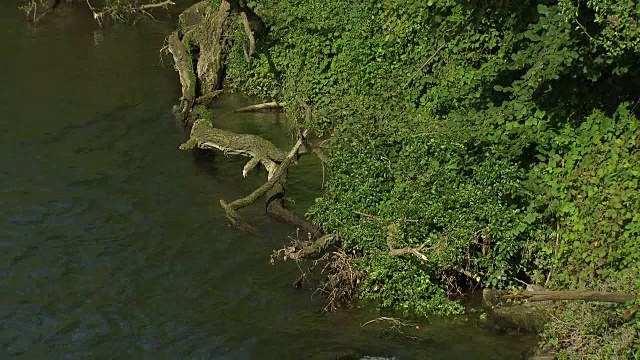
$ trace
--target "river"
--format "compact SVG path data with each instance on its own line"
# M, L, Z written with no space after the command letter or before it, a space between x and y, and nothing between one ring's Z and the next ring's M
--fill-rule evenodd
M170 111L180 94L179 80L170 63L161 64L159 50L173 23L165 21L99 27L81 5L63 7L35 26L27 23L12 1L0 2L0 80L0 306L0 358L49 359L141 359L145 358L188 359L336 359L339 355L395 357L399 359L517 359L532 343L532 336L494 333L475 319L422 319L410 338L377 324L360 325L380 315L370 307L344 309L331 314L320 313L322 300L309 289L297 290L291 286L299 271L294 263L269 265L271 250L283 245L292 229L265 216L263 204L241 210L265 235L260 238L229 228L218 199L232 200L247 194L263 182L265 174L252 174L244 180L240 173L245 160L218 155L198 155L177 149L186 136L177 129ZM240 95L225 95L215 105L216 124L226 129L259 134L286 148L293 142L278 114L233 114L232 109L251 103ZM303 211L321 191L322 174L318 162L304 160L292 170L290 187L296 211Z

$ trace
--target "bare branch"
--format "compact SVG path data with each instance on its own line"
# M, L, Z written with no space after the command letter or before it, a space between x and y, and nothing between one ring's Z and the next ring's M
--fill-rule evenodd
M445 46L445 43L438 48L434 54L432 54L430 58L422 65L419 68L410 78L405 84L404 87L405 88L409 85L416 75L426 67L433 59Z
M167 0L159 3L154 3L141 5L138 9L139 10L146 10L161 7L166 7L169 5L175 5L175 3L173 1Z
M245 32L246 33L249 40L249 50L247 54L246 53L247 58L247 62L250 63L253 56L255 52L256 43L254 35L254 33L251 28L247 15L245 11L241 11L243 12L240 12L241 20L244 26Z

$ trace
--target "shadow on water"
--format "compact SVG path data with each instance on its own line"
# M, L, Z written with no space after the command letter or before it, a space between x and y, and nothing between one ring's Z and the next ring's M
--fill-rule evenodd
M177 131L170 111L180 92L177 77L170 65L159 65L158 51L172 25L160 22L99 28L79 5L54 13L36 28L25 23L12 2L1 2L0 26L6 35L0 45L0 68L3 72L0 96L0 291L0 357L33 359L138 358L237 359L333 359L340 355L394 356L400 359L516 359L531 343L531 337L493 334L476 322L453 319L421 323L418 334L429 341L413 341L386 335L382 327L359 325L378 316L376 310L352 308L325 315L319 312L321 300L310 291L297 291L290 286L297 274L296 264L269 265L270 250L284 244L291 229L266 217L262 205L244 209L243 214L266 234L259 239L228 228L218 199L232 200L249 193L264 180L264 174L252 174L243 180L241 170L246 160L211 154L183 152L176 149L185 136ZM231 111L249 102L239 96L224 96L215 104L216 122L232 131L257 133L288 149L293 140L276 114L236 114ZM298 200L292 207L302 212L321 191L321 171L316 161L303 159L293 170L289 194Z

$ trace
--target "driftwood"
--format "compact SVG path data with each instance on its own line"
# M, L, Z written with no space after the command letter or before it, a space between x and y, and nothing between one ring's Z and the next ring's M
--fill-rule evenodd
M271 102L267 102L265 103L252 105L240 108L234 111L237 112L247 112L263 110L274 109L279 109L286 105L285 103Z

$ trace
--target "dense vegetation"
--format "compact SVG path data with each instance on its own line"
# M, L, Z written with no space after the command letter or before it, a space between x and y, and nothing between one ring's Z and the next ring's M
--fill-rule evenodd
M242 29L238 28L236 45L229 50L228 76L236 90L288 103L287 114L296 126L313 128L330 138L329 180L325 194L308 213L309 217L343 239L342 245L365 277L359 288L362 298L376 299L382 304L419 312L456 313L461 307L447 295L470 285L504 288L516 285L515 278L557 289L596 289L637 293L640 288L640 189L640 131L638 119L640 95L640 5L633 1L441 1L356 1L279 0L248 2L267 23L269 31L260 41L257 55L249 65L242 54ZM567 357L638 357L640 320L636 304L620 308L571 305L564 317L550 324L544 336ZM390 248L419 248L424 256L390 256ZM311 121L302 116L297 105L303 102L314 106ZM566 321L577 316L580 331L571 331Z

